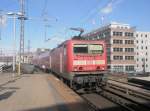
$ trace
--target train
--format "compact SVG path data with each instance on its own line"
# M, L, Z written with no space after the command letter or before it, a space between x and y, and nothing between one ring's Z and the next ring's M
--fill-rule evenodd
M51 50L50 51L39 55L34 58L33 59L33 64L38 66L42 68L47 71L48 70L49 70L54 73L60 78L68 84L71 88L75 89L79 89L89 87L97 87L101 82L103 78L105 73L104 73L107 69L107 63L106 46L104 41L102 40L79 40L69 39L71 40L67 40L62 43L55 48Z

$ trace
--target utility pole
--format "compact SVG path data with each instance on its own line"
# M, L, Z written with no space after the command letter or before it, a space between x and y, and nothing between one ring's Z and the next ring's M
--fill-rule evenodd
M30 57L30 40L28 40L28 45L27 50L28 48L27 58L27 62L30 63L30 59L29 61Z
M104 16L101 17L101 21L102 27L104 24L104 18L105 20Z
M2 20L2 10L0 10L0 41L1 39L1 32Z
M30 40L28 40L28 54L30 54Z

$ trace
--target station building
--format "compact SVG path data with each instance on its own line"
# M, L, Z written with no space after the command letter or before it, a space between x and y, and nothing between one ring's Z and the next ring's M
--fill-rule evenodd
M107 53L108 69L112 71L125 72L135 72L136 62L135 57L136 53L135 50L136 46L134 42L135 42L134 31L135 33L135 28L130 26L129 24L125 24L121 23L111 22L111 23L102 27L92 31L84 35L83 35L86 39L91 40L105 40L106 42Z

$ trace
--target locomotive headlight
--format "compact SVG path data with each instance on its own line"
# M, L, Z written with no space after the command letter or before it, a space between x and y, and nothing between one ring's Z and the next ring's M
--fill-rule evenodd
M103 70L106 68L102 67L102 71Z
M76 67L74 67L74 71L77 71L79 69Z

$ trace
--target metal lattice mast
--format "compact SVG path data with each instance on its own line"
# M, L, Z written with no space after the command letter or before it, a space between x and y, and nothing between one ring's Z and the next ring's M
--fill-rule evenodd
M19 17L20 21L20 51L19 49L20 53L19 56L20 60L18 60L22 63L24 63L24 23L26 18L25 17L25 4L24 0L20 0L21 8L20 12L21 10L21 16Z

